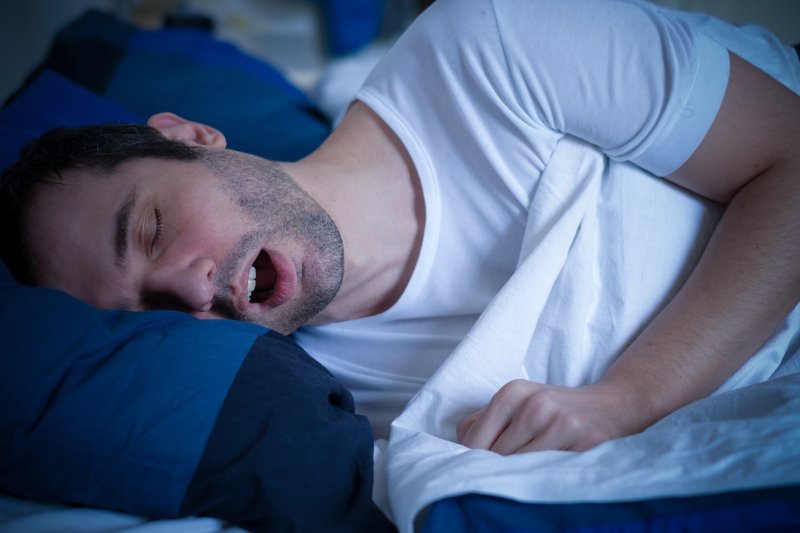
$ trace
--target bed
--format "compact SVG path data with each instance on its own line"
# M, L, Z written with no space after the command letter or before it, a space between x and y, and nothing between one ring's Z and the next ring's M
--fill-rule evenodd
M555 262L537 260L538 256L567 258L574 251L555 244L591 225L583 206L605 185L595 153L579 142L566 142L551 172L571 175L584 196L563 208L567 212L553 228L528 227L530 243L517 273L460 346L393 424L390 441L373 441L367 421L354 412L353 399L341 384L291 340L253 325L224 321L199 322L174 312L100 312L55 291L22 287L0 268L0 317L4 338L0 377L3 415L0 436L0 532L28 531L232 531L244 529L327 531L587 531L790 531L800 529L800 311L796 309L760 353L717 394L678 411L640 434L610 442L583 453L550 452L504 457L454 444L454 420L483 403L503 382L520 377L536 379L542 370L527 364L532 338L550 293L533 296L541 309L522 316L512 311L532 278L547 277L580 295ZM0 165L9 165L26 141L50 127L112 121L142 121L151 113L168 110L217 126L226 133L231 147L275 159L294 160L312 151L332 127L313 102L271 66L202 31L182 29L141 30L100 12L89 12L61 31L48 56L0 112ZM687 204L687 223L713 228L714 209ZM581 305L579 299L547 320L570 322ZM480 354L500 346L507 355L500 364L486 365ZM634 320L620 331L620 341L638 326ZM639 304L650 309L661 294Z

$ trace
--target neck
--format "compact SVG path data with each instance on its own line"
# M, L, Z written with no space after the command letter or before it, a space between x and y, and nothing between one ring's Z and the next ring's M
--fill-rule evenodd
M408 283L419 253L424 225L424 204L418 177L413 164L405 149L393 132L365 104L355 103L346 114L341 123L320 148L299 162L283 164L286 170L328 213L337 225L344 243L345 263L343 283L336 297L311 323L319 324L371 316L387 309L397 301Z

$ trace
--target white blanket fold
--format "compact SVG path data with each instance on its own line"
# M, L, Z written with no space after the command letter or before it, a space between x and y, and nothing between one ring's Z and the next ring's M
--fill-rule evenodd
M474 492L533 502L625 500L699 494L800 482L800 374L796 373L800 315L796 308L780 331L713 396L684 408L638 435L612 441L582 453L554 451L505 456L482 450L469 450L456 443L455 425L463 416L485 405L502 385L517 378L575 387L597 379L684 281L695 264L719 216L720 208L628 165L609 162L593 146L564 137L545 170L534 197L518 269L453 354L421 390L393 425L386 458L386 471L392 514L401 531L412 531L415 517L432 502L450 496ZM779 368L787 377L744 388L772 377Z

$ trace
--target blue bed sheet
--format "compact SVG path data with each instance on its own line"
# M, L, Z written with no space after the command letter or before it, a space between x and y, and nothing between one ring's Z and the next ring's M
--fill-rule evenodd
M688 497L655 499L624 502L555 504L518 502L502 498L475 494L469 494L438 501L429 509L422 533L480 532L485 533L593 533L661 531L666 532L678 531L703 533L724 532L781 532L800 531L800 486L781 487Z

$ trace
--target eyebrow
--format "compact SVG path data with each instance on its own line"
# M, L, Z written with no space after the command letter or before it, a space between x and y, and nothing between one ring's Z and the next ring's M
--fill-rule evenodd
M138 190L134 187L128 194L116 213L115 220L114 249L115 249L115 261L118 266L123 269L125 268L128 248L128 239L130 219L138 197Z

